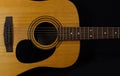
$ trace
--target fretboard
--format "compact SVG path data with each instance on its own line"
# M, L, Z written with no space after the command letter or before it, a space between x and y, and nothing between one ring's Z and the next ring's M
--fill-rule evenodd
M59 30L59 39L62 40L82 40L97 39L119 39L120 37L120 27L60 27Z

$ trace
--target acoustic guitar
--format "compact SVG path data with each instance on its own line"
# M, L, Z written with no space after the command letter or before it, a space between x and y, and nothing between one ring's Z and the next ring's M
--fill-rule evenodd
M44 0L40 1L22 0L0 0L0 52L0 75L5 76L16 76L28 70L38 67L48 67L59 68L63 68L71 66L75 63L78 58L80 51L80 40L101 39L108 39L119 38L120 36L120 32L118 27L80 27L79 24L80 24L77 10L74 4L68 0Z

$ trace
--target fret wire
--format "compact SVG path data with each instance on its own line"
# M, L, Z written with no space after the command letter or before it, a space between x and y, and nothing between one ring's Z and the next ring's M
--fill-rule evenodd
M75 29L77 30L76 33L77 39L79 39L78 32L79 32L78 28Z
M65 27L63 27L63 40L65 40L65 29L64 31Z
M118 28L116 27L114 27L114 38L118 38Z
M88 37L88 41L90 38L89 39L90 33L90 27L86 28L88 29L88 36L87 34Z
M102 40L103 38L103 27L101 27L102 33Z
M81 39L81 35L80 28L76 29L78 30L78 39Z
M88 35L87 31L87 27L85 27L85 39L87 39L87 33Z
M76 34L75 32L76 36L76 41L78 39L77 34L77 28L79 27L74 28L76 29Z
M76 41L76 26L74 29L74 38Z
M81 27L80 29L79 27L80 35L80 39L82 39Z
M65 33L65 40L67 40L67 28L66 26L64 30L66 31L64 31Z
M119 39L119 34L120 33L117 33L118 35L117 35ZM119 32L118 26L117 28L118 32Z
M106 37L108 40L108 27L106 27Z
M113 34L111 30L111 27L109 27L110 31L109 29L109 35L111 39L113 35L111 34Z
M94 33L94 39L98 38L96 36L96 27L93 27Z
M116 27L118 31L118 39L119 37L119 29L120 28Z
M71 26L71 38L73 41L73 28Z
M69 41L69 26L67 29L67 38Z
M88 40L89 38L89 34L90 30L88 26Z
M72 31L72 26L71 28L71 40L73 40L73 35L72 37L73 32Z
M71 31L72 31L70 26L70 38L72 41Z
M110 38L110 27L108 27L108 38Z
M67 26L67 38L69 41L69 28Z
M88 35L89 39L91 39L90 34L91 36L91 27L89 27L89 37Z
M108 35L108 26L107 29L107 38L109 38Z
M93 36L95 36L94 32L95 32L94 28L92 26L92 39L96 38Z
M93 29L94 28L90 27L89 32L89 39L92 39L93 37Z
M116 26L117 30L117 38L119 38L119 37L118 34L119 36L118 32L118 28Z
M107 38L107 34L106 27L103 27L103 38L107 39L105 38Z
M93 27L93 31L94 35L93 34L93 39L96 39L97 37L96 33L97 31L96 27Z
M114 39L114 27L112 27L112 33Z
M72 35L72 41L74 38L73 37L74 33L73 32L73 28L71 28L72 30L71 37Z
M65 27L66 33L66 41L68 39L67 36L68 35L67 32L67 27Z
M71 39L70 36L70 26L69 29L69 41Z
M85 27L82 28L84 28L83 30L84 34L83 37L85 40Z
M81 39L84 39L84 31L83 33L84 27L82 27L80 28L81 34L80 32L81 36Z
M120 26L119 28L119 39L120 37Z
M102 39L104 39L104 28L102 26Z
M97 40L98 38L98 26L97 28Z
M89 27L89 33L88 38L91 39L92 33L92 29L93 28Z
M63 41L64 39L64 28L62 28L63 36Z
M85 27L83 27L83 30L81 32L83 31L83 38L82 39L85 39L85 32L84 32ZM82 34L82 33L81 34Z
M81 39L83 39L84 35L83 28L82 26L80 29L81 34L80 32L81 36ZM82 34L82 32L83 32L83 33Z
M118 34L119 36L118 32L118 28L116 26L117 32L117 38L119 37Z
M120 27L118 27L119 33L119 37L117 38L120 38Z
M115 31L116 31L114 27L113 30L114 38L116 38L116 36Z
M70 37L72 41L71 31L72 31L70 26Z

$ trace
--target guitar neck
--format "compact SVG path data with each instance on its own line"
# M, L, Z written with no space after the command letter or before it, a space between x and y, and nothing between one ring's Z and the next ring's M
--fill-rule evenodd
M98 39L119 39L120 37L120 27L60 27L59 30L59 40L83 40Z

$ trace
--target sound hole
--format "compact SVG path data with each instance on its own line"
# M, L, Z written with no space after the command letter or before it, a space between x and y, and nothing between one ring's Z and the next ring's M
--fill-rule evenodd
M51 44L56 40L57 36L57 31L53 24L46 22L42 22L44 23L41 23L36 27L34 32L34 36L37 42L43 45L50 45Z

